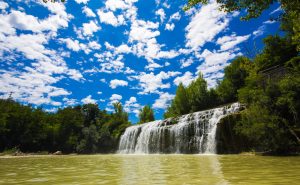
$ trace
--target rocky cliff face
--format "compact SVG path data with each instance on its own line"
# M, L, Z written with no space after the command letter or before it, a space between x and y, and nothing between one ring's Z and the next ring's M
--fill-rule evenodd
M237 134L235 130L234 131L235 126L239 120L240 120L241 116L239 112L238 112L231 114L221 119L218 125L216 133L216 140L217 144L216 145L216 149L218 154L232 154L239 153L247 151L249 151L251 147L251 143L249 142L247 138L246 138L241 135Z
M225 134L222 129L231 129L231 127L222 125L220 131L219 124L220 120L225 117L234 113L238 113L241 108L240 103L235 103L228 106L207 110L185 115L181 117L147 123L140 125L130 126L121 137L119 145L119 153L213 153L225 153L233 151L221 147L228 147L232 141L228 143L224 142L227 136L230 136L230 140L234 140L234 136ZM220 143L218 140L219 137Z

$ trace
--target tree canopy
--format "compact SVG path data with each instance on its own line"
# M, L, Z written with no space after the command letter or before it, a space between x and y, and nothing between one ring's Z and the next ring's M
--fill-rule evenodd
M151 105L147 105L145 106L140 110L139 115L139 120L138 124L140 124L150 122L155 120L154 113L153 109L149 106Z

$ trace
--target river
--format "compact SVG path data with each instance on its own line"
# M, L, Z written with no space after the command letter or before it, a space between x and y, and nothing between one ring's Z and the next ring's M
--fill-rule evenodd
M132 185L163 184L173 185L180 184L201 184L205 185L216 184L220 185L233 184L247 184L251 185L256 184L262 185L267 184L280 184L285 185L300 184L300 157L271 157L255 156L233 155L140 155L85 155L63 156L41 156L19 157L0 157L0 184L21 184L25 185L40 184L50 185L75 184L91 185L98 184L134 184Z

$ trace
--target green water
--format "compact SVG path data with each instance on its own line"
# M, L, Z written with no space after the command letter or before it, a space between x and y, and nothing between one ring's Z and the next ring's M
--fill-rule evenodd
M21 184L25 185L40 184L69 184L81 184L85 185L92 184L134 184L138 185L151 184L166 184L170 185L179 184L201 184L205 185L214 184L222 185L229 184L262 184L281 184L285 185L300 184L300 157L275 157L241 156L236 155L220 156L198 155L88 155L86 156L46 156L7 158L0 158L0 184Z

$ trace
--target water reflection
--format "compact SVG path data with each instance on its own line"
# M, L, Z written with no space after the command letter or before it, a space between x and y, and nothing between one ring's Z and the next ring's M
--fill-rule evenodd
M218 156L214 155L121 155L122 163L122 175L121 184L189 184L228 184L223 175L219 161Z
M16 158L0 158L0 183L5 185L14 184L30 185L34 184L53 185L82 184L86 185L107 184L111 185L118 184L142 185L153 184L171 185L184 184L214 185L257 184L279 184L286 185L299 184L300 180L300 157L268 157L248 156L230 155L226 156L208 155L88 155L86 156L51 156Z

